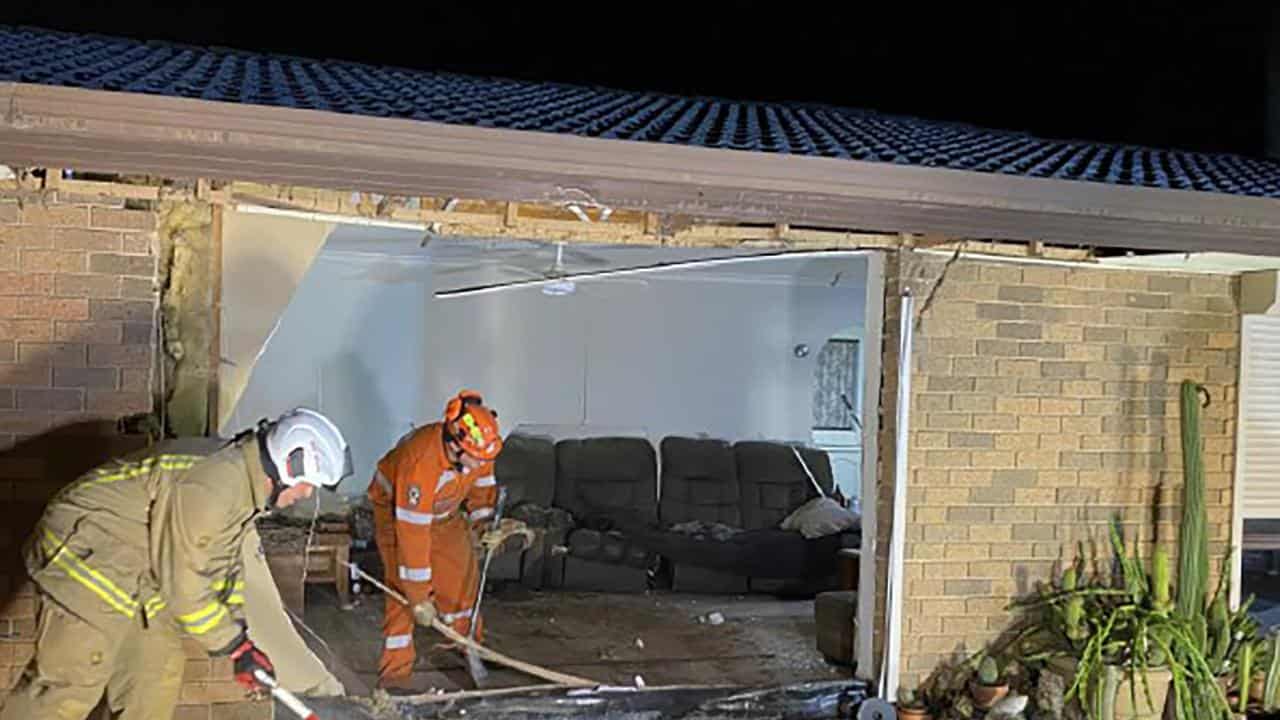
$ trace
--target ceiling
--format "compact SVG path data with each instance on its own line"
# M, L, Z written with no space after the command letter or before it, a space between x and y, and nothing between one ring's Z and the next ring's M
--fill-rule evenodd
M631 245L592 245L568 243L563 246L561 269L566 274L639 268L668 263L713 259L741 258L746 261L663 270L643 275L647 279L712 281L807 285L862 284L865 271L865 259L848 253L822 258L810 253L779 257L776 250L754 250L699 248L665 248ZM429 265L438 290L510 281L535 280L543 277L554 267L558 248L553 244L498 238L433 238L423 247L423 235L419 231L355 225L338 225L329 237L323 253L423 262ZM767 259L746 260L759 255L771 256Z

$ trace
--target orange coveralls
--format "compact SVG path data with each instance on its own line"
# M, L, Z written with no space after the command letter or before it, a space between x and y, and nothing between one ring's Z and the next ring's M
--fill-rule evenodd
M430 424L411 432L380 460L368 493L374 509L376 543L385 569L385 583L403 594L412 605L433 601L440 618L464 635L470 632L479 572L470 526L492 517L497 494L492 462L472 471L456 470L446 457L441 423ZM379 681L405 680L411 675L416 655L413 642L414 618L410 608L387 596L383 627L384 645L379 671ZM482 628L477 617L477 639Z

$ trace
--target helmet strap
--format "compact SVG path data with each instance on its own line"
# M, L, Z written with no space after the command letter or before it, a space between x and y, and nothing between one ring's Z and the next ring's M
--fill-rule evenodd
M260 422L255 433L257 441L261 463L272 484L272 490L267 502L267 510L275 507L279 497L285 487L280 478L279 471L267 448L266 439L273 425L264 421Z

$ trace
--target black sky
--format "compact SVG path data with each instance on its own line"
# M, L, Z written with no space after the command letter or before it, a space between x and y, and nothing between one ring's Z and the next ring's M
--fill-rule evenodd
M441 0L402 6L371 2L314 3L286 8L268 0L246 7L187 1L150 5L134 2L65 3L46 0L2 0L0 22L440 70L746 99L816 101L1034 132L1041 135L1259 155L1263 151L1267 14L1260 3L1177 3L1146 0L1023 2L1002 10L980 3L874 2L747 2L710 4L628 1L500 4Z

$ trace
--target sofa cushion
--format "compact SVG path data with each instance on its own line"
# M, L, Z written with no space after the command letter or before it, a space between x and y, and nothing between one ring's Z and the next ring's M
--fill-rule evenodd
M620 533L610 532L599 532L585 528L573 531L569 536L568 543L569 552L572 557L580 559L639 568L647 568L651 555L645 548Z
M643 438L592 438L563 440L556 444L556 484L554 496L555 505L572 513L579 524L593 528L602 520L619 527L657 524L657 478L656 455L651 444Z
M665 526L694 521L723 524L733 527L741 527L741 516L739 484L732 446L723 440L668 437L661 441L662 468L661 495L658 517Z
M741 493L742 527L751 530L777 528L783 519L811 498L819 496L790 446L779 443L751 441L744 441L733 445ZM802 457L825 494L830 494L835 487L828 456L824 451L810 448L798 448Z
M503 450L495 462L495 477L499 484L507 489L507 506L511 508L526 502L545 507L551 506L554 498L556 463L554 443L548 438L537 436L512 434L504 442Z

